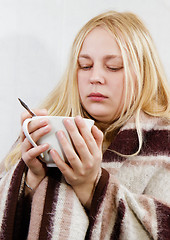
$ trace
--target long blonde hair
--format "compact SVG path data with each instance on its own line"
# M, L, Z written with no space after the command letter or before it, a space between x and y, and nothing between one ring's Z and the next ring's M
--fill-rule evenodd
M57 86L49 95L45 100L41 107L47 109L51 116L59 115L72 116L81 115L84 117L90 117L81 104L79 96L77 83L78 57L83 43L88 33L98 26L102 27L112 33L120 48L123 60L125 72L125 98L126 100L128 95L128 106L125 102L123 109L119 118L107 127L105 133L107 134L119 128L136 112L136 121L139 138L142 139L139 127L139 112L142 110L150 115L162 117L170 119L170 94L166 77L152 39L147 29L139 18L134 14L126 12L121 13L113 11L109 11L95 17L82 27L74 40L67 69L63 77ZM18 144L16 148L7 156L6 161L7 165L12 165L21 157L20 148L20 144ZM133 81L131 67L136 76L136 85ZM140 139L140 147L142 143Z

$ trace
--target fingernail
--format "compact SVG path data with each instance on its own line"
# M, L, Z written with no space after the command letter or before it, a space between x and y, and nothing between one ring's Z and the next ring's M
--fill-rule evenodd
M44 114L48 114L48 113L47 109L41 109L42 113Z
M40 123L45 124L49 123L48 122L48 119L42 119L41 118Z
M47 125L43 128L44 130L44 132L48 133L50 131L50 127L51 126Z
M51 148L50 153L54 154L55 153L55 149L52 149Z
M83 118L79 115L75 117L77 118L76 119L79 121L81 121Z
M56 151L55 149L51 149L50 152L51 156L55 156L57 152Z
M66 119L66 122L71 125L73 125L72 121L70 119Z
M46 143L41 145L42 149L44 149L48 148L49 145Z
M58 137L63 138L64 136L64 135L63 131L58 131L57 133Z

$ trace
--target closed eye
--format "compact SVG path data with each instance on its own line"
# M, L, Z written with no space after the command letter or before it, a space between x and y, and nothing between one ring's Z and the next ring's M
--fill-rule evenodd
M111 67L107 66L107 69L113 71L118 71L124 68L122 67L124 66L118 67Z
M80 65L79 63L79 69L86 70L90 70L92 67L92 65Z

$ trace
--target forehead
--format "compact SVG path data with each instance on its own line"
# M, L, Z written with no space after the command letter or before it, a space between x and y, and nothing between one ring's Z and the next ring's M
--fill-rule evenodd
M121 51L113 34L105 29L101 27L97 27L88 33L84 41L81 49L80 54L93 54L110 55L117 55L121 56Z

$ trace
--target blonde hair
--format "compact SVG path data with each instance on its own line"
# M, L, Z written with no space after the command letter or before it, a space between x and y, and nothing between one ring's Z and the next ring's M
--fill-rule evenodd
M170 93L168 87L168 83L161 63L157 53L152 39L147 29L139 18L134 14L126 12L122 13L113 11L109 11L95 17L82 27L82 28L78 33L73 44L67 69L63 77L57 87L52 91L44 102L40 107L48 109L49 115L53 116L58 115L72 116L81 115L84 117L90 117L86 110L82 107L79 96L77 82L78 58L82 45L88 33L98 26L102 27L112 33L120 48L122 55L125 72L125 101L128 100L128 104L125 102L124 107L119 118L107 127L106 131L106 135L121 127L135 112L136 114L136 126L140 142L139 151L142 143L142 138L139 125L139 114L141 110L150 115L162 117L170 119ZM6 163L14 164L21 156L18 145L6 158ZM136 76L135 85L133 80L132 73L131 68Z

